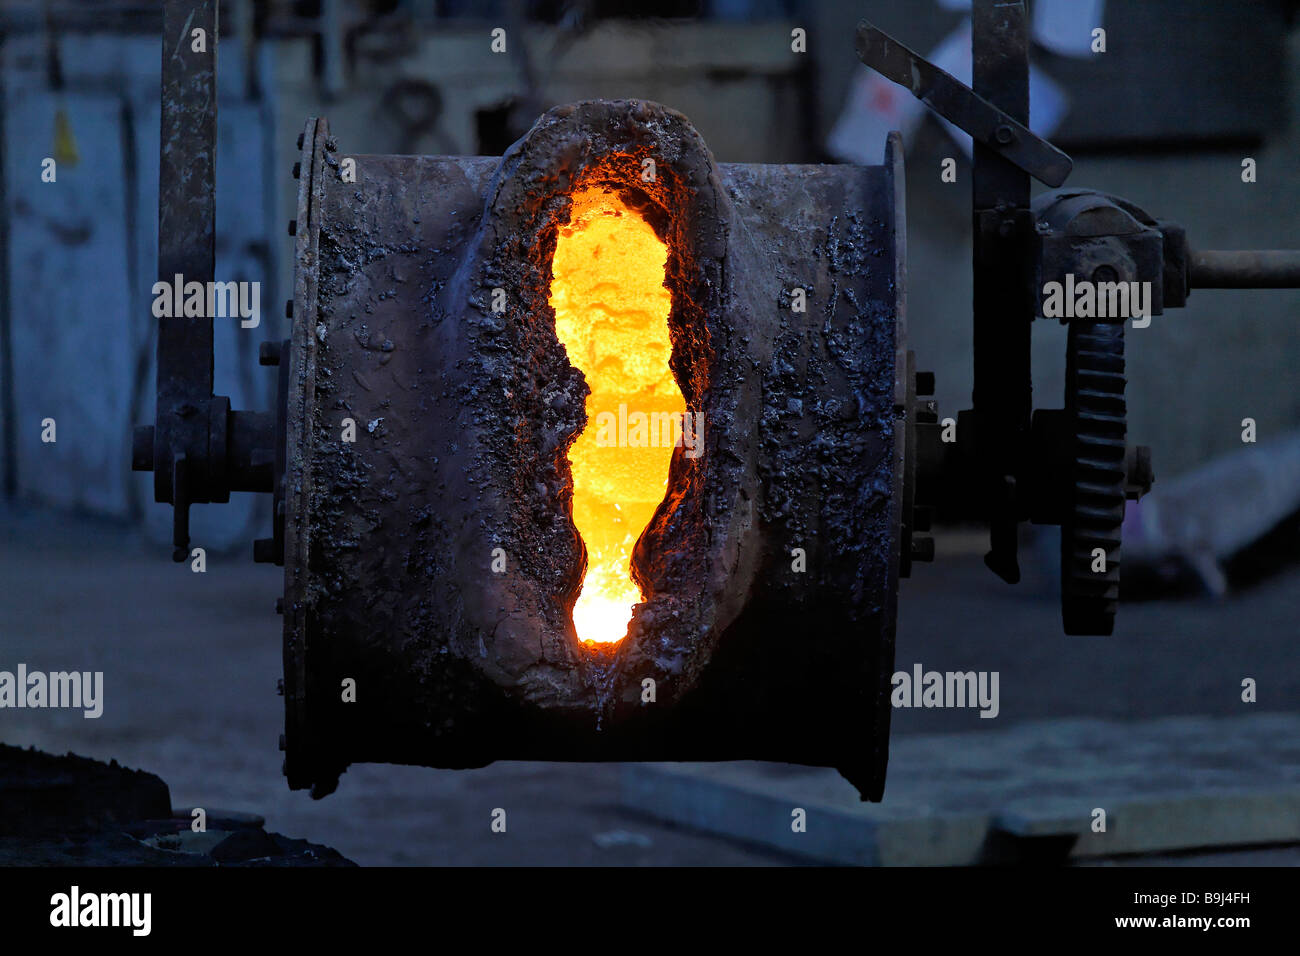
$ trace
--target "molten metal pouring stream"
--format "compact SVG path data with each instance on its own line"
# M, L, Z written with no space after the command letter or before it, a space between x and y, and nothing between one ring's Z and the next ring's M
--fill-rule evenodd
M671 296L664 284L667 249L648 223L614 195L595 187L574 194L569 225L560 229L554 254L550 303L555 310L557 335L574 366L583 372L591 392L586 399L587 424L568 452L574 482L573 519L588 551L587 570L572 616L579 641L608 645L626 636L633 606L645 598L630 575L632 549L665 494L672 446L647 430L618 426L639 412L652 417L669 412L679 421L686 405L668 364L672 348L668 326Z

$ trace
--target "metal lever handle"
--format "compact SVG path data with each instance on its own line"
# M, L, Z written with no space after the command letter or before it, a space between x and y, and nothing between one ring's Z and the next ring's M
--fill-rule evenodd
M890 80L903 86L932 110L1022 170L1050 187L1062 186L1072 169L1072 161L1069 156L993 105L956 79L863 19L858 23L855 44L860 61Z

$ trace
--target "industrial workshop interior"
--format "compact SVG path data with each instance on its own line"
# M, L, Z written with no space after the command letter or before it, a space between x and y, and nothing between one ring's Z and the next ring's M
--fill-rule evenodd
M1008 917L1034 892L1073 927L1249 930L1268 873L1300 864L1300 8L1297 0L5 0L0 5L0 907L7 924L165 935L197 892L237 908L243 893L370 893L371 882L283 872L428 867L784 868L783 888L820 885L926 894L940 867L978 874L952 885Z

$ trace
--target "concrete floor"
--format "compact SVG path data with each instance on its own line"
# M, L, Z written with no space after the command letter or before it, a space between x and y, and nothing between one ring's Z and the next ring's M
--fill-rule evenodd
M337 793L320 802L285 788L276 744L284 715L274 688L281 669L280 619L272 610L282 582L280 570L254 565L246 555L210 555L204 576L167 561L167 551L123 529L39 512L0 511L0 670L25 662L35 670L104 670L104 716L94 721L66 711L5 710L0 718L0 740L57 752L70 751L149 770L169 782L174 806L243 810L265 815L268 829L332 846L351 859L367 865L446 864L778 865L794 861L772 852L658 824L617 807L619 766L504 763L471 772L363 764L346 772ZM1293 568L1221 604L1198 600L1124 605L1114 638L1063 638L1046 561L1016 589L1003 585L981 567L978 544L969 535L940 535L940 559L903 584L897 668L998 670L1001 674L1001 723L1051 716L1142 718L1168 714L1241 714L1240 680L1256 677L1261 710L1300 709L1300 669L1295 666L1295 612L1300 573ZM1264 848L1112 862L1287 864L1300 862L1296 848ZM897 710L896 734L972 729L981 722L974 711ZM507 833L490 832L490 815L497 806L508 811Z

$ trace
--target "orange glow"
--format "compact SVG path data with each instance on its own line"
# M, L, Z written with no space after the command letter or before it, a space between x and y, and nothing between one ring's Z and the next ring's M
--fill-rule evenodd
M686 405L668 364L672 348L667 321L672 299L664 284L667 249L648 223L615 195L593 188L574 194L570 223L560 229L554 254L550 303L555 310L557 334L574 366L583 372L590 390L586 403L588 424L568 452L574 482L573 519L588 551L588 566L572 616L579 641L608 644L626 637L632 606L645 598L629 574L632 549L665 494L673 445L626 426L631 415L672 416L679 422Z

